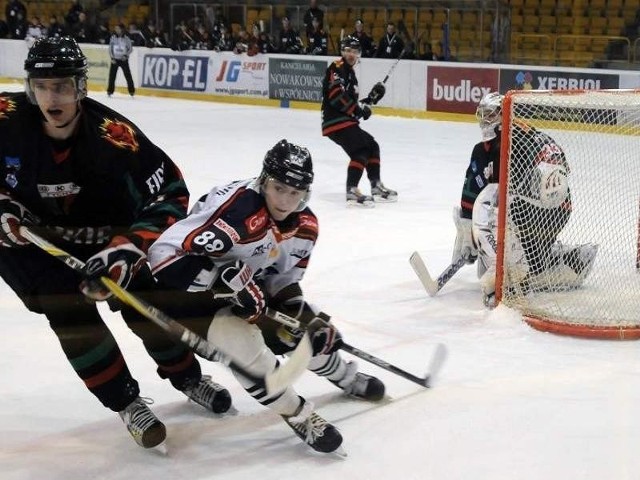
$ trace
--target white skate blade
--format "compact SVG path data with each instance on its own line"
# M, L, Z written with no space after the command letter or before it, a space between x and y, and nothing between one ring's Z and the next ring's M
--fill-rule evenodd
M370 208L374 208L375 206L375 202L371 200L366 200L363 202L359 202L355 200L347 200L347 206L350 207Z
M166 444L166 440L156 446L150 449L152 451L156 454L163 456L168 456L168 449Z
M382 196L378 196L374 195L373 198L375 203L395 203L399 200L397 196L390 196L386 198Z

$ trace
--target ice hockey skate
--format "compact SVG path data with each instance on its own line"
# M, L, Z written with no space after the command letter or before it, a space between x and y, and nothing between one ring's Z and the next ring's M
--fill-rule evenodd
M212 381L210 376L204 375L197 381L190 384L183 392L188 398L214 413L223 413L228 411L232 402L231 397L227 389L223 386Z
M398 195L396 191L386 188L381 181L377 181L371 188L371 194L375 202L388 203L397 202Z
M360 190L356 187L349 187L346 194L347 206L358 206L367 208L371 208L375 206L373 197L362 194Z
M331 383L333 383L344 391L344 394L369 401L379 401L384 397L385 391L385 385L377 378L357 371L358 366L357 363L352 361L347 364L347 371L343 380Z
M314 404L300 397L301 403L298 409L294 415L288 416L282 415L285 421L303 441L316 451L324 453L330 453L334 452L339 455L347 455L341 447L343 439L341 435L337 429L313 411Z
M151 448L156 447L162 443L166 437L166 429L163 423L161 423L147 405L153 403L150 399L138 397L119 413L128 430L138 445L144 448Z

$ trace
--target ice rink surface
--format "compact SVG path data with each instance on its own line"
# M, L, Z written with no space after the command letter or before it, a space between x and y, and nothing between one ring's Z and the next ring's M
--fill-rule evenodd
M204 371L231 390L237 414L217 417L206 413L156 375L154 365L137 338L114 313L104 314L144 395L154 399L153 411L168 426L167 456L137 447L116 414L102 407L74 374L45 318L28 312L8 288L0 282L0 379L0 479L5 480L155 480L422 479L445 480L638 479L640 474L640 356L639 343L571 339L533 331L506 307L490 312L483 307L474 267L464 267L435 298L428 298L407 262L411 253L417 249L434 275L449 264L455 231L450 212L459 199L464 173L472 147L480 138L477 124L394 118L375 115L363 125L381 144L383 182L399 192L399 202L367 210L345 207L346 154L320 133L320 112L113 95L91 92L91 96L125 114L172 157L182 170L194 200L215 185L259 174L264 153L282 137L311 149L316 176L310 205L320 219L320 237L303 284L306 297L331 315L349 343L421 376L437 342L447 344L450 356L433 388L428 390L361 361L362 370L378 375L387 385L388 400L376 405L345 398L327 381L307 373L296 385L298 392L315 402L319 413L341 430L347 459L311 452L278 417L249 397L224 367L202 361ZM17 90L20 85L0 85L0 90ZM360 185L368 192L365 178Z

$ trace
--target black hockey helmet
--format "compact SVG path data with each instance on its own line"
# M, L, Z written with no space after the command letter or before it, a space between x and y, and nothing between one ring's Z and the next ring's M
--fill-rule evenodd
M308 149L288 142L287 140L283 139L274 146L266 153L263 163L263 169L261 175L262 179L265 180L270 177L294 188L302 190L309 190L314 178L311 154Z
M352 50L357 50L359 53L361 50L361 46L360 42L358 38L352 35L347 35L349 36L344 37L341 42L341 51L342 51L347 48L354 49Z
M76 92L75 100L80 100L87 96L87 78L88 64L87 59L74 39L68 36L60 37L39 38L29 50L24 66L27 75L25 89L31 103L38 104L30 80L42 78L73 78Z
M27 73L28 78L59 78L81 76L86 76L88 68L88 64L86 56L82 52L75 39L68 36L58 37L41 38L36 41L29 50L24 66Z

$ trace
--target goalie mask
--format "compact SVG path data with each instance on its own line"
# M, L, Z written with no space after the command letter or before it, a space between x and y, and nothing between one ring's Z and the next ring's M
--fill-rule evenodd
M489 141L493 139L498 135L499 127L501 125L502 103L504 96L496 92L491 92L481 99L476 110L476 117L479 123L481 129L483 141Z
M69 36L38 39L29 50L24 66L26 73L26 92L32 104L37 104L34 90L42 81L38 82L39 79L61 79L60 83L55 81L54 92L62 96L68 96L70 102L79 101L87 95L87 78L88 64L87 59L74 39Z
M298 212L304 209L310 197L310 188L314 178L311 154L308 149L288 142L284 139L279 142L266 153L263 163L263 168L260 177L260 183L262 184L271 178L296 189L306 191L306 194L297 209Z

